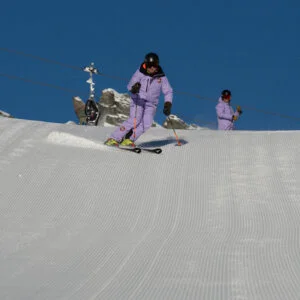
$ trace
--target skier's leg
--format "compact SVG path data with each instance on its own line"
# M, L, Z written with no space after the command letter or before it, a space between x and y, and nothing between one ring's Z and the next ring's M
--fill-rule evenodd
M112 138L120 142L134 126L134 119L136 118L137 125L141 122L143 114L144 108L144 99L140 99L139 97L135 97L134 99L133 97L130 106L130 114L129 118L125 121L111 134L110 138Z
M134 141L136 140L145 132L152 126L153 120L156 112L157 106L151 102L146 101L145 103L145 107L142 121L139 124L136 129L136 135L134 139L133 135L129 138Z

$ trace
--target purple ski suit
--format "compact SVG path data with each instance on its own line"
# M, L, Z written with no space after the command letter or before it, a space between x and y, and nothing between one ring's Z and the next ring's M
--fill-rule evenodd
M219 102L216 107L216 111L218 119L218 129L221 130L233 130L235 129L234 125L233 116L239 116L239 112L234 112L233 108L230 105L230 103L227 103L222 100L222 97L220 97L219 100Z
M127 87L129 92L135 83L139 82L141 86L138 94L131 94L130 113L129 118L124 122L111 134L111 138L112 138L120 142L125 136L133 141L137 140L141 135L151 127L155 115L161 92L162 91L164 95L164 101L172 103L173 95L173 91L166 76L160 67L158 67L158 72L151 74L147 73L145 64L142 64L138 70L134 74L128 84ZM134 127L134 120L136 117L136 129L135 136L133 131ZM133 133L128 137L129 132Z

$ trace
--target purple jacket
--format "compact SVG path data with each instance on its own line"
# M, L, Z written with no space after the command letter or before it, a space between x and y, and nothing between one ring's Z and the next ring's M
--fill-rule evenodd
M127 86L128 90L130 91L132 87L135 83L139 82L141 85L139 93L139 97L153 103L157 106L161 92L162 91L164 95L164 101L172 103L173 97L173 90L169 83L167 78L161 68L161 67L158 68L158 72L153 75L147 74L145 65L143 63L140 68L136 71L129 82Z
M239 113L238 112L234 112L233 108L231 107L229 103L224 102L220 96L219 101L219 102L216 107L216 111L218 120L218 129L221 130L234 130L235 128L234 126L233 115L238 116L239 116Z

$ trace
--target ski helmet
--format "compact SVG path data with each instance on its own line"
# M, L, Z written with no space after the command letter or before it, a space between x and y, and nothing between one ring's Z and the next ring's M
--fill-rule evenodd
M144 63L146 63L146 66L149 67L155 66L155 67L159 66L159 59L158 54L150 52L152 53L148 53L145 57Z
M228 98L231 96L231 91L226 89L227 90L223 90L221 94L223 96L221 97Z

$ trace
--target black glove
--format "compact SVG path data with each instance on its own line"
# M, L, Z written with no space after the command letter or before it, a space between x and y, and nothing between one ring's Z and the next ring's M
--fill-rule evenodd
M133 94L135 94L139 93L139 92L141 85L139 82L136 82L131 88L130 92Z
M169 116L171 112L172 103L170 102L165 102L164 105L163 113L167 116Z
M240 106L237 106L237 109L236 109L240 116L242 113L243 113Z

